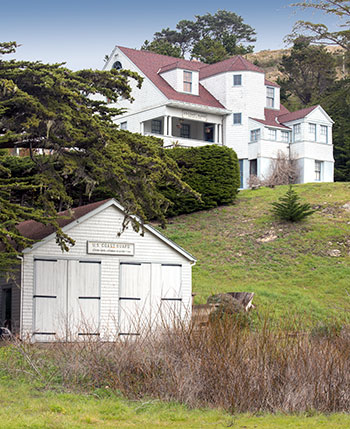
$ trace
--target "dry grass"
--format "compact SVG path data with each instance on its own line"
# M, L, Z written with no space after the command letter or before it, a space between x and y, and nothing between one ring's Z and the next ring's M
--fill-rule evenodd
M8 371L32 373L50 385L61 385L73 389L109 388L133 399L149 397L169 401L177 401L192 407L219 407L232 413L241 412L306 412L313 410L324 412L350 412L350 336L336 328L318 329L310 333L300 333L298 323L291 323L289 327L276 327L276 321L262 320L259 328L254 330L249 325L249 320L230 318L212 323L207 329L198 331L182 328L155 333L129 340L121 340L111 343L96 341L69 344L59 343L44 346L21 343L10 349L11 359L6 359Z

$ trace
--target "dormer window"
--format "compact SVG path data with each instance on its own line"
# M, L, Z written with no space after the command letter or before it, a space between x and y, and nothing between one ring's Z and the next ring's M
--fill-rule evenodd
M266 107L271 108L275 107L274 106L275 91L273 87L267 87L266 98Z
M192 72L188 71L183 71L183 91L191 93L192 91Z

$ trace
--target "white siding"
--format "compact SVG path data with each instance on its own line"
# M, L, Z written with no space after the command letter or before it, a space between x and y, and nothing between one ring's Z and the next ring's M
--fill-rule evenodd
M102 338L116 337L118 331L119 283L120 263L125 262L163 264L182 264L182 292L183 300L187 312L191 312L191 268L190 261L168 245L146 230L143 237L130 227L118 237L122 227L123 215L115 206L110 206L86 220L74 226L68 233L76 242L68 253L62 253L53 239L39 247L24 255L23 304L22 312L23 328L23 337L32 336L34 281L33 274L34 258L52 257L61 259L95 261L101 261L101 288L100 311L100 332ZM136 246L134 256L93 255L87 253L87 240L104 241L116 241L132 243Z

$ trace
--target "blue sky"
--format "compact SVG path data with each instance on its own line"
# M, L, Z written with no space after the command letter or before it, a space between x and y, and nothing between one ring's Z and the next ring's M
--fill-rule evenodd
M333 28L336 24L336 18L323 15L319 13L303 12L289 6L292 1L286 0L253 0L239 1L219 0L215 2L206 0L198 1L181 0L170 2L155 0L142 1L138 0L129 1L125 0L18 0L2 2L1 9L0 41L14 40L22 45L12 58L31 60L40 60L44 62L66 62L71 69L92 68L102 68L105 54L109 54L116 44L139 49L145 39L152 39L153 33L167 27L173 28L180 19L192 19L197 14L214 13L219 9L229 10L243 17L244 21L257 30L257 40L255 50L284 48L283 37L290 32L295 21L299 19L311 20L315 22L325 22Z

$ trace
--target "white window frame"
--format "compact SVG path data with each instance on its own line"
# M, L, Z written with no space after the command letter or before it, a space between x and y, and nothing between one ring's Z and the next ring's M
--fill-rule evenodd
M183 73L183 91L188 93L192 93L192 90L193 76L192 72L187 70L184 70ZM189 90L185 88L188 86Z
M233 86L242 86L242 75L240 74L237 74L233 75ZM235 82L236 78L240 78L239 81L239 83L237 83Z
M320 182L322 179L322 172L323 162L319 160L315 160L315 180L316 182Z
M298 123L293 125L293 138L294 142L302 140L301 139L301 123Z
M271 87L268 86L266 89L266 107L269 108L274 108L275 102L275 88Z
M255 129L250 131L250 140L251 142L255 142L259 140L260 140L261 134L261 129L259 128L260 129Z
M281 141L285 143L289 143L290 141L290 133L289 131L281 130ZM285 135L286 137L286 138L284 137Z
M233 113L233 125L241 125L242 123L242 113L240 112L235 112L237 113ZM239 121L238 119L239 117Z
M320 125L320 136L324 136L326 141L327 144L328 142L328 126L326 125Z
M120 125L120 129L123 130L127 130L127 121L123 121L125 122L121 122Z
M277 139L277 130L273 128L267 128L268 136L267 140L276 141Z
M312 135L312 141L316 141L317 135L317 127L315 123L310 123L308 124L309 126L309 135Z

